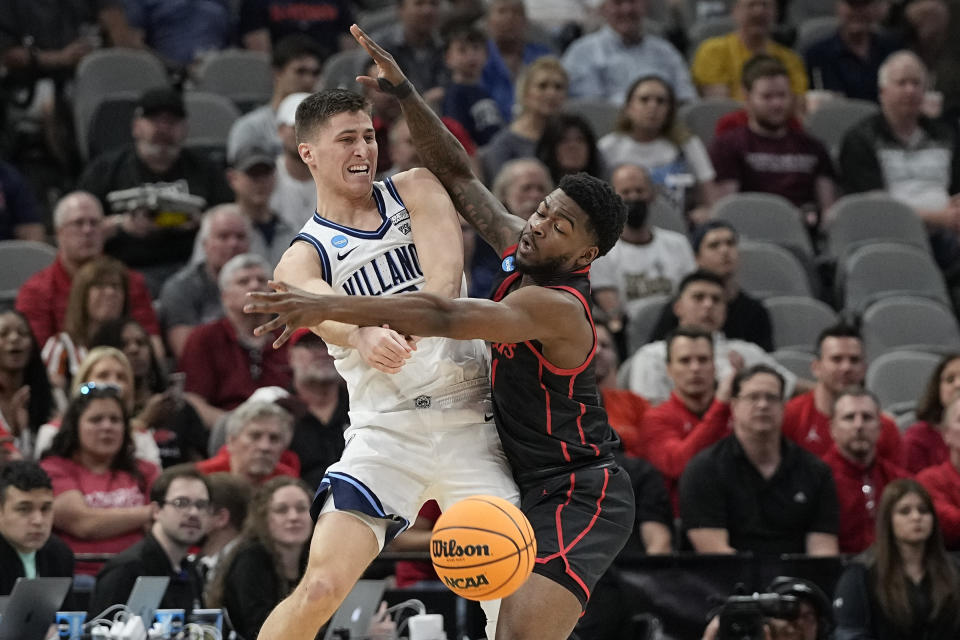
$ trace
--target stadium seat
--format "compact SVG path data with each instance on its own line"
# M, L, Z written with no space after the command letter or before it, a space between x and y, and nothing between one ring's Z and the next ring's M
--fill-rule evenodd
M743 105L737 101L729 98L712 98L688 103L680 107L678 114L682 121L690 130L695 135L702 141L705 146L709 146L713 139L716 126L718 120L729 113L740 110Z
M199 67L196 87L197 91L212 93L229 98L243 113L270 101L273 89L273 70L268 56L261 52L242 49L228 49L213 53Z
M762 299L775 296L789 296L812 297L812 288L804 267L795 255L782 247L769 243L744 241L740 245L740 266L738 277L742 288L751 295Z
M649 206L648 218L647 222L652 226L677 232L687 235L687 224L685 218L667 198L661 196L655 199L653 203Z
M563 110L568 113L578 115L588 122L595 135L598 139L613 130L621 107L604 100L580 99L571 99L566 102Z
M713 205L710 216L730 222L744 239L774 243L789 249L809 262L813 260L814 250L808 233L802 221L802 213L791 203L781 196L774 194L748 192L731 194L722 198Z
M806 21L818 17L831 17L835 16L836 4L834 0L793 0L788 3L786 13L787 23L794 26L799 27Z
M877 104L868 101L843 98L837 98L825 102L804 119L804 129L812 136L822 142L834 159L838 156L841 143L847 131L866 118L878 112L879 108Z
M0 271L0 307L7 308L11 307L17 295L19 288L36 272L48 266L54 261L57 252L55 248L50 245L40 242L21 240L5 240L0 242L0 254L4 267Z
M628 302L626 309L627 320L625 329L628 354L632 354L638 349L649 342L651 334L664 310L671 301L671 297L667 295L655 295Z
M792 48L802 56L810 46L835 34L839 23L838 18L831 13L830 15L814 16L804 19L797 28L797 36Z
M398 22L397 7L394 3L389 5L380 7L370 11L362 11L357 14L356 19L356 23L366 32L376 37L376 32L390 26Z
M324 65L320 80L320 89L325 90L340 88L360 91L361 87L355 80L357 76L363 74L365 65L371 60L364 49L351 49L334 54L327 59Z
M913 410L917 401L922 394L930 376L940 361L940 356L925 352L897 350L882 354L872 361L867 370L865 386L877 396L884 410L899 417Z
M865 350L870 361L883 354L895 350L906 350L936 352L960 350L960 327L950 308L932 299L906 296L894 296L881 299L867 307L863 314L861 328Z
M827 213L827 249L830 255L840 259L861 246L877 241L905 243L929 252L930 248L927 230L923 222L909 206L885 194L876 192L872 193L847 195L837 200Z
M860 314L874 302L882 298L907 295L933 299L948 307L951 303L942 275L929 253L921 249L900 243L880 242L862 246L851 252L838 266L837 275L838 299L843 301L842 306L848 314Z
M817 346L816 342L821 331L837 322L837 316L834 310L824 303L813 298L789 296L776 296L762 300L769 313L773 332L773 347L777 350L783 349L815 352Z
M736 29L736 25L731 15L716 15L700 19L696 19L687 31L688 45L688 59L692 61L695 54L699 46L707 39L728 34Z
M777 363L784 367L799 378L808 379L811 377L811 364L815 358L814 354L806 351L783 350L773 351L771 355Z
M91 117L100 103L111 96L123 92L132 92L138 95L149 89L168 84L166 69L158 57L143 50L122 48L98 49L84 57L78 65L74 82L73 115L78 147L82 155L88 152L87 134Z

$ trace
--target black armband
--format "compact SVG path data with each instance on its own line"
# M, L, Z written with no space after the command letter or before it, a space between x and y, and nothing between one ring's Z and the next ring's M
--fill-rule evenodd
M380 90L393 96L399 99L405 98L414 90L412 85L407 78L400 85L395 85L391 83L384 78L380 77L377 81Z

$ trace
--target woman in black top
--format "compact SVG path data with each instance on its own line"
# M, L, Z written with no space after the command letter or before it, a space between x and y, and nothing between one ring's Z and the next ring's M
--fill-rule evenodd
M254 640L271 610L290 593L304 573L313 525L309 512L312 494L307 486L300 480L285 476L280 476L267 481L256 493L251 504L240 540L225 560L210 588L207 599L211 606L225 608L234 629L245 640Z
M876 542L843 573L837 586L834 603L837 623L836 640L937 640L960 637L960 583L956 566L946 554L938 522L930 496L920 484L911 479L901 479L890 483L883 493L877 517Z

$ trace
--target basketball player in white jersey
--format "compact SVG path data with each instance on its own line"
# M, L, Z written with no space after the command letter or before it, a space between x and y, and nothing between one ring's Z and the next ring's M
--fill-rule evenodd
M317 519L306 575L291 595L273 610L259 633L260 640L312 640L317 629L328 620L379 551L413 522L423 502L433 497L444 510L458 500L476 494L499 495L518 505L518 494L493 422L489 393L489 354L484 342L429 338L415 342L387 328L359 328L327 321L313 329L326 340L350 393L350 421L343 458L328 469L311 509ZM307 97L296 110L296 132L300 154L317 183L317 212L303 227L275 270L275 278L321 295L387 295L407 291L424 291L447 297L465 296L462 237L456 212L443 186L424 168L403 172L381 183L375 182L377 145L367 102L353 91L331 90ZM489 638L493 638L498 604L486 607Z

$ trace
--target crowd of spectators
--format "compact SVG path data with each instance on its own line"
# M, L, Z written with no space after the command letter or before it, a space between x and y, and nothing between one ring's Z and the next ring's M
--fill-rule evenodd
M0 596L10 590L9 576L83 575L93 613L123 599L136 574L172 576L164 607L224 606L248 639L301 575L311 528L306 508L325 471L343 452L350 400L326 346L313 332L299 333L280 350L252 330L265 319L241 312L247 292L265 290L279 258L315 207L316 187L298 152L294 123L297 106L310 92L328 87L327 70L358 53L346 27L381 15L373 35L395 58L471 155L479 174L512 214L526 219L564 175L583 171L608 180L628 205L628 221L616 246L592 266L600 399L622 441L621 459L637 491L637 531L618 561L661 553L860 555L838 585L837 632L904 638L926 619L935 630L955 629L957 573L941 554L960 551L960 348L942 355L910 413L893 416L867 385L868 353L860 320L833 291L844 257L828 253L836 200L846 194L881 192L907 206L921 223L956 312L960 299L960 55L947 25L960 25L956 0L838 0L835 29L808 43L789 6L803 1L737 0L729 4L730 33L695 39L702 18L663 0L536 1L532 0L397 0L389 21L379 3L320 0L209 1L191 8L142 0L70 0L71 11L53 12L47 3L5 0L0 9L0 240L47 242L57 248L54 260L25 280L0 319ZM813 292L842 313L808 345L809 372L778 359L774 322L741 259L749 233L717 215L715 205L745 191L778 195L795 207L814 253L804 257ZM136 90L131 118L113 125L130 132L129 141L86 159L71 101L86 58L107 47L155 54L169 75L168 85ZM273 86L262 104L244 104L221 147L190 145L188 103L204 64L232 46L268 56ZM416 149L394 99L365 88L373 110L381 178L417 166ZM876 108L830 144L804 127L823 105L856 100ZM485 298L501 258L464 227L469 294ZM591 608L580 625L585 637L604 637L620 624L610 600L606 609ZM725 100L733 105L710 132L696 127L688 109ZM396 548L424 548L415 531ZM634 322L652 308L655 312L638 337ZM616 585L607 579L598 591L615 598Z

